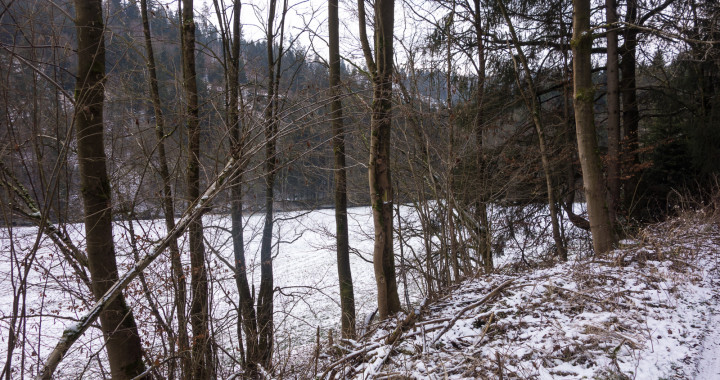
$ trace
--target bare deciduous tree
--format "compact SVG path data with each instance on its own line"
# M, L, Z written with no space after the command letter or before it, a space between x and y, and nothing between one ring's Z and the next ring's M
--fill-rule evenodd
M205 253L202 218L198 218L191 223L188 232L191 263L191 283L192 295L190 313L190 322L193 334L191 347L192 351L192 378L201 380L213 377L213 365L208 310L208 294L207 273L205 265ZM181 32L182 44L183 84L185 96L188 137L187 186L186 195L188 204L192 204L198 199L200 192L199 174L200 170L200 134L197 77L195 63L195 26L193 6L193 0L182 0L182 28Z
M175 228L175 210L171 185L172 179L170 174L165 146L166 133L165 128L165 118L163 112L158 83L156 66L151 33L148 17L147 0L141 0L140 7L145 43L149 90L155 116L155 132L157 140L157 146L159 173L162 181L162 204L166 228L169 232ZM190 372L189 340L187 330L186 305L186 282L181 260L177 239L171 239L169 246L169 254L171 259L172 275L175 298L174 302L178 321L177 332L178 354L180 358L180 365L181 375L187 376ZM171 353L174 349L174 339L171 343ZM174 376L174 371L171 367L170 373Z
M274 204L274 190L277 165L277 145L280 104L279 87L282 69L283 46L285 19L288 8L288 1L284 0L280 14L279 31L275 29L274 24L276 17L277 0L270 0L266 29L267 69L267 103L264 110L265 136L265 212L260 255L261 259L261 278L257 304L258 340L259 362L266 368L270 368L272 359L274 326L273 315L273 298L274 293L273 280L272 249L272 237L274 222L273 208ZM276 33L279 38L277 47L275 45ZM277 57L274 53L277 48Z
M335 191L334 197L335 201L336 236L337 250L337 262L340 291L342 337L350 339L355 339L355 306L352 277L349 254L349 238L347 214L347 181L345 147L345 134L343 121L340 80L339 27L338 0L328 0L329 50L329 85L333 96L330 113L333 144Z
M75 1L78 44L78 66L76 90L75 123L82 192L85 215L86 240L88 261L95 298L99 300L118 279L118 273L113 240L110 185L107 174L104 138L103 107L104 103L105 51L102 4L101 0ZM101 324L107 343L108 356L113 379L131 379L143 373L145 369L142 346L133 315L120 293L100 315Z
M541 114L541 110L533 77L533 74L529 67L526 56L523 51L511 20L503 3L503 0L497 0L502 14L506 21L510 32L513 43L518 55L517 56L521 64L527 86L526 90L522 90L522 85L518 84L521 93L531 115L538 139L543 170L545 178L547 192L548 204L551 219L552 233L556 249L558 254L563 261L567 261L567 250L561 236L556 198L552 180L548 149ZM520 70L516 65L516 72L519 79L520 76Z
M373 96L370 132L370 156L368 172L375 233L373 260L374 269L378 291L378 303L379 317L383 319L401 310L396 279L393 246L393 193L390 169L390 142L392 122L393 29L394 25L394 0L376 0L374 7L374 58L367 39L365 7L364 0L358 0L360 39L367 66L372 78L373 88Z

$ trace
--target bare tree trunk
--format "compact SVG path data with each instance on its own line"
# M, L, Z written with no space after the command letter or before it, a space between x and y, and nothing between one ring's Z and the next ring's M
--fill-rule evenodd
M78 158L79 162L86 234L86 247L94 297L101 300L105 292L119 279L113 241L110 185L107 174L103 132L103 118L105 62L105 52L102 4L100 0L76 0L75 4L78 45L78 70L77 74L75 114ZM121 293L100 315L101 327L105 338L111 372L113 379L130 379L143 373L145 368L142 358L143 351L133 315Z
M596 254L601 254L611 250L614 243L614 237L606 200L606 192L601 161L598 152L597 138L594 120L594 97L595 91L591 76L591 58L592 36L590 29L590 0L573 0L574 9L573 18L573 38L571 44L573 52L573 69L576 130L579 154L583 175L583 179L594 250Z
M268 69L268 103L265 109L265 137L266 141L265 182L265 218L261 246L261 282L258 297L257 315L258 325L258 346L260 362L265 368L269 368L271 364L273 348L273 291L272 245L274 190L276 167L276 145L278 129L278 121L277 117L279 97L279 82L281 73L283 50L284 26L285 16L287 12L287 0L284 0L280 23L280 32L277 59L274 54L275 32L273 25L276 13L277 0L270 0L269 8L266 39L267 47Z
M571 119L570 106L570 94L571 74L568 51L571 47L567 38L567 26L564 22L562 16L560 17L562 41L562 66L563 88L563 120L565 131L565 140L568 151L566 158L565 177L567 192L564 202L567 206L568 210L572 211L576 193L575 169L574 165L575 157L575 148L576 140L574 136L574 124Z
M551 176L551 170L548 155L547 145L545 138L542 122L540 114L541 110L535 88L534 80L525 55L522 49L513 25L502 2L504 0L498 0L498 4L503 15L507 23L520 61L522 65L529 93L527 95L521 88L521 92L531 114L538 138L542 165L546 183L548 203L551 218L552 232L558 254L563 261L567 261L567 251L561 236L558 217L558 212L555 194ZM516 66L516 70L519 79L520 73Z
M607 110L608 114L607 123L608 142L607 163L608 203L610 220L613 222L617 220L616 215L619 207L620 191L620 175L619 171L620 145L620 105L619 82L618 43L617 27L615 24L617 20L616 0L606 0L606 23L608 24L607 37Z
M238 304L238 342L242 345L243 331L246 344L244 363L250 377L257 377L257 365L259 361L257 323L253 300L248 281L243 232L242 171L230 181L231 195L231 217L232 221L231 232L233 243L235 266L235 279L239 297ZM247 131L241 121L239 104L240 92L239 82L240 70L240 20L241 4L240 0L233 0L233 29L229 70L229 118L228 123L231 129L231 146L233 156L239 157L243 155Z
M211 355L208 310L208 295L207 274L205 266L205 254L202 219L198 218L190 224L188 232L191 262L191 282L192 294L190 316L190 323L193 331L192 350L192 378L197 380L210 379L213 373ZM187 201L189 205L199 197L200 138L198 96L195 63L195 28L193 8L193 0L182 0L182 46L183 78L187 109L188 149L187 176Z
M474 14L474 20L478 49L478 80L476 100L477 104L477 112L475 120L475 130L478 153L476 165L479 183L484 184L485 174L485 164L483 140L483 125L485 121L483 112L486 71L486 65L484 37L480 7L480 0L474 0L475 13ZM493 269L493 261L491 245L491 234L487 210L487 204L484 189L479 189L479 198L475 205L475 217L479 223L479 230L477 231L478 241L478 251L486 273L490 273Z
M371 121L369 180L375 235L373 262L378 292L378 305L379 317L383 319L401 310L396 280L393 249L393 192L390 171L390 151L392 90L394 0L375 0L375 63L368 43L365 22L364 0L358 0L360 34L364 55L373 79L373 97Z
M449 248L449 252L453 269L454 282L460 282L460 273L459 252L457 246L456 228L454 214L454 195L453 191L455 158L454 149L454 125L452 103L452 26L455 10L455 3L453 0L450 18L446 25L446 56L447 68L446 81L448 120L448 133L449 131L447 158L446 191L446 212L448 228Z
M149 76L149 89L155 115L156 127L155 129L158 147L159 173L163 182L162 201L167 231L171 231L175 226L173 197L171 187L171 179L168 166L165 145L165 122L159 92L155 61L147 11L147 0L141 0L141 10ZM177 239L172 239L169 246L173 284L175 295L174 299L178 321L177 334L179 349L181 377L189 376L190 372L189 342L187 330L186 307L186 282L182 267ZM170 376L174 376L172 368Z
M258 314L259 352L261 365L268 367L270 363L272 353L273 313L273 291L272 252L273 210L274 189L276 161L276 135L277 127L275 121L271 118L266 121L266 129L265 133L266 141L265 186L265 217L261 247L261 280L258 303ZM272 45L268 43L268 49L272 49ZM270 90L268 97L273 98Z
M340 290L341 312L341 326L343 338L354 339L356 334L355 329L356 318L352 276L349 255L349 244L347 210L347 182L345 148L344 129L342 111L340 77L339 30L338 0L330 0L328 4L329 46L329 84L333 97L330 116L333 139L335 190L335 209L338 275Z
M622 95L622 121L625 143L624 154L629 155L630 159L624 159L623 177L628 179L623 182L624 194L624 206L631 217L636 210L638 177L637 168L640 162L639 157L638 129L639 115L636 87L636 51L638 30L628 26L624 33L624 44L622 48L622 59L620 63L621 72L620 91ZM636 24L638 20L637 0L629 0L626 13L626 23Z

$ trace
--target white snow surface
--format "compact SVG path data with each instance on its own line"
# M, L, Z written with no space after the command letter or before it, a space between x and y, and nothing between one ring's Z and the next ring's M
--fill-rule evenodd
M569 262L531 269L506 268L498 273L464 282L425 309L413 327L405 332L394 346L385 344L386 337L398 326L404 315L380 325L369 342L384 343L381 347L370 351L365 358L332 369L338 377L361 379L374 378L451 379L499 379L526 379L720 379L720 227L698 214L652 226L642 231L636 240L627 240L613 253L595 258L577 258ZM497 297L482 305L473 307L460 317L446 334L439 336L446 326L466 308L475 303L507 279L514 279L513 283ZM377 362L392 347L395 351L380 369Z
M338 332L340 309L334 232L335 226L334 209L275 213L275 227L273 232L274 308L274 320L276 331L276 359L281 363L313 350L316 330L319 326L324 337L331 328ZM34 263L28 269L28 289L25 298L25 362L21 361L20 348L16 348L13 355L13 378L33 378L41 361L45 360L63 334L64 329L75 324L93 304L90 292L76 277L52 241L32 227L16 227L11 230L0 229L0 370L5 364L10 323L13 313L13 297L18 285L18 277L26 267L11 265L10 255L16 255L15 262L27 259ZM203 218L206 253L211 296L210 304L215 338L224 351L220 356L222 367L221 378L239 370L233 357L238 357L236 325L237 290L232 272L225 263L234 263L232 240L229 233L232 224L228 215L207 215ZM373 244L373 222L370 208L360 207L348 209L352 269L357 313L359 322L375 310L376 287L371 263ZM56 371L57 379L102 378L109 376L98 363L107 361L99 328L90 328L73 346ZM127 301L133 311L143 343L152 357L162 360L167 356L169 344L159 333L160 327L149 309L140 281L135 279L124 293ZM169 257L165 253L144 271L151 295L164 319L176 320L172 303L172 284ZM255 214L244 217L244 237L249 281L257 296L260 280L260 260L259 255L264 215ZM139 258L149 253L154 243L166 234L163 220L143 220L132 223ZM129 221L115 222L113 231L120 275L132 270L135 260L132 254ZM68 232L74 243L84 250L84 226L80 224L67 225ZM190 274L186 235L179 242L184 253L182 258L188 283ZM400 207L405 229L416 222L409 207ZM404 248L420 250L421 240L417 237L407 237ZM410 291L414 301L417 291L412 273L408 278ZM188 286L188 304L192 295ZM37 240L40 249L33 250Z
M548 229L548 219L527 220L523 210L491 209L495 230L507 235L505 246L495 247L505 254L496 258L497 273L459 284L422 311L420 321L390 348L382 338L395 327L397 320L386 322L368 338L354 342L353 352L369 347L369 352L337 369L336 377L381 378L394 375L422 379L445 379L497 378L499 357L505 378L570 379L621 375L638 379L718 379L720 287L718 226L696 221L679 220L651 227L638 236L624 241L620 249L593 261L582 253L588 248L586 232L565 228L572 241L570 263L548 264L550 238L537 232ZM334 244L334 210L277 213L274 243L276 361L305 369L314 346L316 328L321 327L324 343L329 329L338 330L340 312ZM17 275L28 268L28 290L22 312L27 318L20 335L26 360L21 362L19 348L13 353L13 378L32 377L68 326L74 325L92 303L90 293L75 276L53 243L34 228L20 227L0 232L0 367L4 366ZM233 263L229 217L209 215L204 218L208 268L211 279L211 308L215 336L220 347L221 378L237 372L236 302L237 296L233 275L221 259ZM375 310L376 291L372 266L372 220L369 207L349 209L351 257L358 322ZM70 350L55 374L58 379L107 378L102 335L98 328L90 328ZM136 279L125 292L150 357L160 360L167 355L169 342L165 341L144 297L140 282ZM169 259L165 254L144 271L153 297L165 319L174 320ZM259 252L262 216L246 216L244 234L251 281L259 290ZM410 207L400 207L404 225L405 258L424 255L424 242L411 230L420 226ZM166 232L162 220L133 223L140 258ZM501 282L513 278L515 283L490 302L466 312L433 348L431 344L443 325L464 308L483 297ZM116 222L114 233L121 276L134 265L127 222ZM418 308L424 298L412 271L407 276L410 308ZM71 239L84 250L82 224L67 226ZM326 350L319 367L338 360L337 350ZM10 266L10 254L33 263L30 267ZM189 279L189 257L182 257ZM397 278L404 306L403 281ZM482 334L492 314L488 330Z
M709 320L707 326L707 334L704 338L700 352L695 378L700 379L720 379L720 308L716 302L708 306ZM712 283L716 290L720 285L720 279L714 279Z

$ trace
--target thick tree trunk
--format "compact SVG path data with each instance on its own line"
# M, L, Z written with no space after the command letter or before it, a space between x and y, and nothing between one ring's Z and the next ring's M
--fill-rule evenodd
M639 111L637 101L636 78L636 52L638 31L633 28L626 28L624 34L624 44L621 50L622 59L620 63L621 74L620 89L622 97L622 121L625 145L623 154L630 157L624 159L623 175L625 179L623 184L624 192L624 205L630 217L637 211L636 204L638 200L637 188L638 184L637 170L640 162L639 157L638 129L639 117ZM628 0L626 22L636 24L638 20L637 9L637 0Z
M158 143L158 159L159 173L163 183L162 196L162 201L167 231L171 231L175 226L173 197L171 187L171 180L165 147L165 122L159 92L155 61L147 10L147 0L141 0L141 14L143 25L149 77L149 89L154 111L156 124L155 132ZM181 378L189 377L190 371L189 341L187 330L186 307L186 280L183 272L179 248L176 239L172 239L169 246L173 284L175 295L174 301L178 320L177 335L180 363ZM174 376L172 368L170 377Z
M191 282L192 294L190 316L190 322L193 334L192 347L192 378L199 380L212 378L213 374L208 312L208 293L207 274L205 266L205 255L202 218L199 218L189 225L189 243L191 262ZM187 201L189 205L198 198L199 194L200 139L197 82L195 64L195 27L193 9L193 0L182 0L182 44L183 78L187 109L188 148L187 177Z
M338 273L340 290L341 312L341 326L343 339L355 339L355 325L356 319L353 286L349 255L349 244L347 210L347 182L344 131L342 112L340 77L339 30L338 0L330 0L328 4L329 46L329 84L333 97L330 116L333 139L335 192L335 211Z
M606 200L606 192L601 160L599 156L596 132L594 121L594 99L595 91L591 76L591 58L592 36L590 29L590 0L574 0L573 27L573 39L571 43L573 54L573 70L576 131L579 155L583 174L583 181L595 254L601 254L611 250L614 243L614 237Z
M619 208L620 192L620 174L619 170L620 154L620 108L619 77L618 48L617 19L616 0L606 0L606 23L608 24L607 37L607 92L606 96L607 100L607 110L608 114L607 121L608 144L607 159L607 174L609 215L612 222L616 221L616 214Z
M86 248L94 298L98 301L118 279L118 273L112 233L111 192L106 167L106 156L104 151L103 120L105 61L105 52L102 4L100 0L76 0L75 4L78 45L78 70L77 74L75 114L78 158L79 162L86 234ZM101 327L105 338L111 372L113 379L130 379L143 373L145 368L142 358L142 347L133 315L121 293L100 314Z
M170 242L176 239L186 231L191 223L212 209L211 204L217 195L224 190L224 186L232 176L236 174L246 162L247 158L243 157L239 159L231 157L224 167L196 202L191 204L178 221L174 229L168 232L167 236L156 243L147 255L140 260L116 282L110 286L106 293L80 318L78 323L72 324L64 330L62 338L60 339L44 364L38 378L45 380L52 379L54 371L72 346L83 334L86 330L93 325L101 313L111 306L118 296L122 296L122 291L159 256L168 249Z

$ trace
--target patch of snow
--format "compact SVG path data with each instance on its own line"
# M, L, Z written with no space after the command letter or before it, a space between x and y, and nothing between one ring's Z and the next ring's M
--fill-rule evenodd
M708 320L706 327L707 334L703 340L700 351L700 357L697 366L695 377L697 379L720 379L720 307L718 307L717 294L715 294L715 308L710 309ZM720 279L715 281L714 290L720 283Z
M390 359L379 369L376 364L384 355L369 356L366 362L343 370L357 380L372 375L381 378L396 376L418 379L450 378L455 379L498 378L500 370L508 378L555 379L628 378L637 379L720 379L720 314L720 297L717 290L720 283L720 232L717 226L705 225L698 228L688 223L681 227L663 224L646 229L642 247L624 247L596 261L585 259L522 272L505 271L465 282L450 294L430 305L416 327L405 333ZM459 312L478 301L498 285L513 277L515 282L496 299L467 312L455 321ZM370 342L381 342L393 327L392 321L388 326L377 331ZM613 257L624 258L622 266L617 266ZM427 344L437 340L436 346Z

